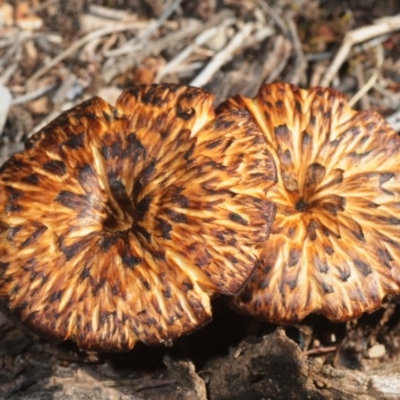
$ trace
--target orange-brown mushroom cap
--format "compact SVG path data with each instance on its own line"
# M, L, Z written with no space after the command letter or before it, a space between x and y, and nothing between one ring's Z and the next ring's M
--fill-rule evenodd
M7 161L0 170L0 295L7 299L9 308L32 330L54 341L73 339L84 349L111 351L131 349L138 340L150 344L158 344L197 329L211 318L210 297L217 293L236 294L247 281L255 266L255 243L266 240L274 211L272 203L246 193L262 191L276 180L273 159L264 149L264 137L246 111L227 112L215 118L212 106L213 97L200 89L167 85L142 85L123 92L114 108L99 98L94 98L65 113L27 141L26 150Z
M244 292L230 300L231 305L236 309L276 323L295 323L310 313L321 313L335 321L346 320L374 310L380 306L385 295L400 292L400 137L375 111L356 112L347 105L345 96L334 90L321 88L302 90L289 84L278 83L263 86L254 100L238 96L221 105L219 110L245 109L249 111L265 135L268 148L276 163L279 182L264 196L278 207L269 239L260 247L260 264Z

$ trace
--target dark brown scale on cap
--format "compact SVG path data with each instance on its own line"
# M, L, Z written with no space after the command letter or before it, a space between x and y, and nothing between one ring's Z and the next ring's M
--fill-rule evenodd
M211 319L210 298L219 293L231 295L239 292L253 271L256 263L256 244L267 239L275 210L271 202L257 198L277 180L272 156L262 150L265 146L262 134L247 112L234 111L215 117L212 105L213 97L200 89L169 85L136 86L122 93L115 108L98 98L94 98L63 114L27 142L26 151L11 158L0 171L0 294L25 325L45 337L56 341L75 340L81 348L107 351L130 350L138 340L150 344L163 343L199 328Z
M230 303L236 310L278 323L294 323L314 312L323 314L332 320L340 321L357 317L364 312L371 312L380 306L385 295L400 292L400 232L398 222L400 218L400 137L375 111L356 112L347 105L345 96L334 90L322 88L303 90L289 84L278 83L263 86L254 100L238 96L228 100L218 108L217 113L229 110L248 110L262 131L267 141L266 149L270 152L277 166L278 182L262 199L272 201L277 210L270 237L260 248L260 265L254 276L240 296L229 299Z

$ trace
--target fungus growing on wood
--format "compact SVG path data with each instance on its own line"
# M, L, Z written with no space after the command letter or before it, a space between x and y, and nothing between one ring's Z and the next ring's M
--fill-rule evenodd
M210 297L216 294L237 294L256 266L255 243L266 241L274 214L274 206L260 195L276 181L273 159L266 151L262 133L246 111L229 111L215 117L212 106L213 96L199 89L172 85L142 85L123 92L114 108L99 98L94 98L64 113L26 142L26 150L8 160L0 169L0 293L10 309L27 327L53 341L75 340L82 349L114 351L131 349L138 340L151 345L166 342L199 328L211 319Z
M239 96L229 99L219 107L218 112L242 109L249 111L263 132L277 169L278 182L262 199L271 200L278 208L269 239L259 247L260 262L255 274L243 292L229 301L236 310L278 323L295 323L311 313L320 313L337 322L360 316L364 312L370 312L380 307L385 294L400 293L400 138L378 113L370 111L356 112L347 105L345 96L334 90L321 88L303 90L289 84L278 83L263 86L254 100Z

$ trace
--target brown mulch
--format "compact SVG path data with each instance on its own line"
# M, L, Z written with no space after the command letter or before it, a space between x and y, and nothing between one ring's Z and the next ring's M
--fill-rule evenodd
M216 94L216 103L236 93L253 96L262 82L289 81L304 88L318 85L335 87L346 94L356 109L378 109L396 129L400 129L400 3L395 0L350 0L346 1L322 0L206 0L202 1L124 0L52 0L0 1L0 165L13 153L23 150L23 141L61 113L88 98L97 95L112 103L123 89L135 83L170 82L201 86ZM55 345L33 335L10 318L0 313L0 399L348 399L400 399L400 298L389 297L381 310L348 323L334 324L321 316L310 316L299 325L283 328L232 313L221 299L214 300L214 320L198 332L177 340L172 347L149 348L139 344L131 353L111 354L83 353L72 343Z

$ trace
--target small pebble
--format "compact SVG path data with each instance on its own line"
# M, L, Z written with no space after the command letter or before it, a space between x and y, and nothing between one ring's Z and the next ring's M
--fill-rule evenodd
M379 358L383 357L386 353L386 349L384 345L379 343L372 346L372 347L368 349L368 357L371 359Z

